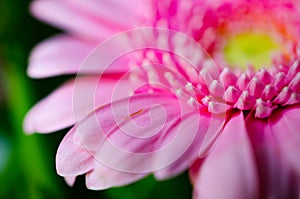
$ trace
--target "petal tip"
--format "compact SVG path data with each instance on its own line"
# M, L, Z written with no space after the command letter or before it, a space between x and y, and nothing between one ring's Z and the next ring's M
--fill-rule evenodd
M71 187L73 187L75 183L76 179L76 176L66 176L68 177L64 177L66 183Z
M87 174L86 177L86 187L91 190L103 190L113 187L109 185L105 183L104 182L104 181L100 179L95 179L89 176L89 174Z
M22 126L25 133L28 135L34 134L36 132L34 123L32 121L30 111L25 117L23 121L23 126Z
M41 67L38 67L38 64L34 63L36 62L31 61L30 62L27 69L27 73L30 78L36 78L34 79L45 78L50 76L54 76L56 74L52 74L48 71L50 70L41 70Z

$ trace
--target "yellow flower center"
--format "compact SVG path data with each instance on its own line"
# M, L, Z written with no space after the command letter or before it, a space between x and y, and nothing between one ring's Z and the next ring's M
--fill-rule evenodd
M266 34L260 33L250 32L252 33L245 33L239 34L233 37L228 39L227 43L224 50L225 60L229 64L233 66L238 66L244 69L250 64L254 66L257 69L263 67L270 66L272 63L272 56L281 49L279 43L275 42L274 39Z

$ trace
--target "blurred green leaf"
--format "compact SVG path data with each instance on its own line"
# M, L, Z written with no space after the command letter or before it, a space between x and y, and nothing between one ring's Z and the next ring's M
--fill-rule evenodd
M22 125L23 119L31 104L31 99L33 95L27 80L26 74L22 70L18 70L18 63L21 63L23 53L17 48L8 47L5 52L10 61L5 62L4 76L5 88L8 98L7 102L10 109L11 123L13 128L12 131L14 133L13 140L13 144L16 151L15 155L16 157L14 164L15 171L22 180L21 181L23 185L22 188L27 195L28 198L45 198L43 192L47 192L49 194L53 194L57 197L63 198L63 194L61 194L53 176L54 176L54 166L49 167L49 159L47 158L48 152L42 140L36 135L28 136L23 132ZM19 198L24 198L21 194Z
M192 189L191 185L189 181L188 173L186 172L182 174L175 178L163 181L161 181L156 184L155 191L151 193L151 197L148 199L153 198L159 199L172 198L192 198Z
M11 147L9 142L7 138L3 136L2 130L0 130L0 174L4 173L4 171L6 168L8 164L11 153Z
M0 193L0 198L6 194L9 189L7 189L11 186L14 173L13 169L14 169L12 162L12 149L11 144L8 139L9 138L5 137L2 129L0 129L0 182L1 186Z
M140 181L128 186L117 188L113 188L106 191L107 196L111 199L150 199L154 198L158 199L175 198L192 198L191 194L192 192L191 185L189 181L187 173L168 180L163 181L159 181L155 180L153 176L151 175Z

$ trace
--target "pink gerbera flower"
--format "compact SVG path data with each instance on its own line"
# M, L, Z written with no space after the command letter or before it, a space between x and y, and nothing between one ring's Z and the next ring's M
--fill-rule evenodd
M58 173L66 178L68 184L73 184L77 175L86 174L86 182L89 189L102 189L131 183L151 173L158 179L165 179L178 174L190 167L191 179L195 189L193 198L295 198L299 198L300 163L299 158L300 148L299 119L297 115L300 111L300 102L299 21L299 6L296 1L240 0L196 1L156 0L144 2L136 1L125 2L117 0L109 1L62 1L38 0L33 3L32 10L37 17L67 30L72 36L63 35L57 36L39 45L31 55L29 73L33 77L44 77L62 74L81 74L76 79L69 81L35 106L28 114L24 123L25 130L29 133L37 132L46 133L73 126L61 143L57 153L56 164ZM146 26L155 27L127 31L105 41L108 36L133 28Z

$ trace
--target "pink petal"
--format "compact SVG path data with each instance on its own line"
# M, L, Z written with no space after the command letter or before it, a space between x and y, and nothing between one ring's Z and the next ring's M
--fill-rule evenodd
M68 176L64 178L67 184L71 187L73 186L76 180L76 176Z
M146 118L147 114L151 114L150 111L151 106L156 114L160 113L160 115L156 115L162 120L164 116L161 111L159 104L164 103L170 104L169 107L176 101L172 95L153 94L140 94L135 96L125 98L117 101L113 99L112 103L98 108L94 113L92 113L77 125L76 129L77 128L82 139L86 143L87 143L91 150L96 150L92 148L99 146L99 140L90 140L89 137L103 139L102 133L98 133L102 131L108 136L112 136L112 131L117 130L116 127L120 128L125 125L129 125L133 122L138 125L133 124L132 128L126 129L126 127L120 130L129 130L130 135L135 136L141 136L136 132L132 132L141 130L146 127L152 130L159 127L150 123L149 119L152 119L152 115L147 115L151 117ZM140 116L144 119L141 121L136 120ZM154 116L155 122L160 122ZM95 128L92 132L92 128ZM175 112L176 112L176 105L175 108ZM148 126L147 124L152 124ZM134 118L134 120L130 120ZM85 133L88 135L87 137ZM87 128L84 127L91 127Z
M132 1L112 0L104 0L100 1L96 0L88 0L84 1L76 0L64 0L71 6L76 10L80 10L83 14L88 16L93 19L98 21L99 24L102 24L112 29L117 29L121 27L127 29L129 29L133 25L146 14L150 12L145 8L148 8L147 1L131 0ZM126 17L126 23L123 22Z
M126 56L120 56L120 49L125 45L115 42L120 42L114 40L111 42L107 41L108 45L100 45L95 52L92 50L97 44L85 42L76 38L63 35L59 35L44 42L37 46L31 54L28 72L31 77L40 78L65 74L97 74L99 75L105 73L124 73L128 71L128 61ZM120 48L113 50L112 46L119 46ZM89 54L93 52L93 56Z
M71 180L67 182L71 182L72 177L83 174L93 169L93 159L91 155L87 151L82 148L81 148L73 143L74 135L75 131L71 130L64 138L60 144L56 156L56 165L57 173L62 176L70 176L69 180Z
M104 76L99 81L99 77L88 76L90 77L81 77L67 82L33 107L27 115L24 121L24 128L27 133L39 132L42 133L47 133L68 127L75 123L75 119L79 120L97 107L106 103L109 103L112 99L116 100L126 96L132 87L128 80L118 80L113 78L109 78ZM114 92L118 86L117 93Z
M149 17L147 13L152 13L147 10L148 6L147 2L144 2L136 0L129 1L113 0L105 0L101 1L93 0L84 1L84 3L78 0L74 1L67 0L63 1L51 0L35 0L31 7L31 11L37 18L69 31L89 40L97 41L101 41L114 34L136 27L140 21L144 20Z
M158 179L164 179L172 177L181 173L187 169L196 159L198 159L200 149L203 143L205 137L209 131L211 127L211 120L220 119L212 115L205 113L195 113L184 120L180 123L182 134L184 136L182 143L176 149L180 151L184 151L184 154L178 158L174 158L176 161L167 167L162 169L155 172L155 177ZM193 135L190 133L196 130L197 134L192 138L193 140L188 147L184 147L188 144L184 144L183 141L187 139L188 135ZM214 131L220 131L222 126L221 124L219 127L214 127ZM170 134L174 131L179 130L175 128L168 134ZM162 158L168 158L166 157L159 157ZM168 155L171 156L173 155Z
M241 199L246 198L257 198L258 189L257 182L258 182L255 165L255 160L251 148L251 144L245 128L243 113L239 113L232 117L226 125L218 141L212 151L204 161L201 168L200 167L199 175L196 181L195 186L194 198L209 199L219 198L226 199L230 199L237 198Z
M88 38L96 41L100 41L112 35L113 31L107 27L101 25L101 21L94 20L94 19L87 15L87 13L83 13L80 9L72 7L68 3L64 1L52 0L37 0L32 3L31 8L31 12L38 18L44 21L52 24L56 26L67 30L75 33L88 39Z
M222 114L213 114L210 120L205 122L209 122L209 127L206 132L205 137L200 149L199 153L199 157L204 157L211 151L223 128L225 123L227 117L229 116L225 115L228 113L224 113Z
M105 166L100 163L98 163L96 168L92 171L86 174L86 184L89 189L96 190L101 190L113 187L126 185L136 181L139 180L147 175L147 173L143 174L127 173L115 170L111 168Z
M91 114L76 126L77 131L82 143L86 146L89 151L94 154L96 159L116 169L126 172L144 173L152 171L156 169L162 168L162 164L169 161L171 157L161 162L153 162L154 158L158 153L159 155L174 154L180 155L185 151L175 151L174 144L172 149L168 148L167 152L163 151L159 151L160 147L164 148L162 145L156 146L156 141L169 134L169 127L173 125L180 117L180 108L176 99L173 95L164 94L140 94L127 99L123 99L118 101L114 101L111 105L101 107L92 114ZM190 137L186 135L187 139Z
M33 51L30 58L28 72L29 76L36 78L41 78L58 75L65 74L75 74L79 69L82 63L87 56L94 47L95 45L83 41L75 38L64 35L60 35L49 39L38 45Z
M198 158L199 159L196 159L190 167L189 170L189 177L192 184L194 186L197 181L198 177L200 172L199 171L203 162L206 159L202 159Z
M34 106L27 114L23 123L24 129L27 133L32 133L36 132L45 133L51 132L71 126L74 123L72 111L72 97L73 87L74 81L72 80L66 83L60 87L47 97Z
M295 173L291 170L291 166L282 152L279 147L276 138L276 134L281 132L272 132L273 127L272 126L278 118L278 113L274 113L271 118L263 120L250 117L247 120L247 128L252 138L255 151L256 155L257 165L260 181L260 198L295 198L295 195L299 188L299 184L295 178Z
M292 106L281 111L273 115L269 122L271 127L270 129L273 134L276 138L278 144L282 152L284 157L291 166L292 168L296 170L299 175L300 173L300 160L299 156L300 152L300 120L299 116L300 112L300 106Z

